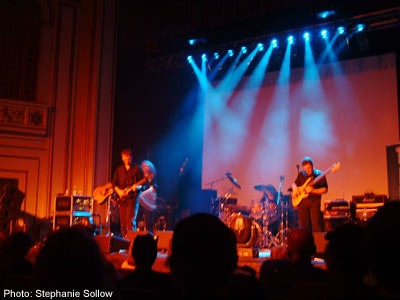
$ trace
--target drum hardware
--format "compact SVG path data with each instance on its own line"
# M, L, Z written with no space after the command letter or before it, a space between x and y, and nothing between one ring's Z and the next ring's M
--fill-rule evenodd
M208 183L205 185L209 185L211 190L213 190L213 185L218 182L227 179L231 182L233 186L221 197L219 197L216 199L211 199L212 205L212 212L222 220L225 224L229 226L230 219L233 212L232 205L229 200L235 192L234 191L234 187L241 189L240 185L236 178L233 177L231 172L227 172L223 177L219 178ZM236 205L236 203L233 204Z
M280 182L277 200L277 204L280 208L281 215L280 216L281 221L280 219L279 231L276 237L278 238L279 244L278 246L285 247L287 246L287 239L289 234L288 217L288 201L285 203L283 200L281 191L282 185L283 179L284 181L284 176L280 176Z
M287 237L289 232L288 219L288 207L287 209L288 202L283 201L281 192L282 182L284 179L284 177L280 175L280 182L278 195L276 196L277 201L276 205L273 201L270 201L271 195L269 197L267 193L271 194L274 189L271 185L265 185L259 184L254 186L254 189L258 190L263 192L263 197L260 202L262 211L261 216L263 232L261 241L260 245L264 248L270 248L276 246L281 246L283 247L287 245ZM270 230L270 225L280 220L276 235ZM254 215L254 204L253 207L253 217Z

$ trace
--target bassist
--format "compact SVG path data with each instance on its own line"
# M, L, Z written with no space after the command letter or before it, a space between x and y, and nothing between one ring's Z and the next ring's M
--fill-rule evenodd
M121 233L125 238L129 230L136 230L136 212L137 190L136 185L143 177L143 173L141 169L138 165L132 163L132 153L131 149L125 149L121 151L121 159L123 163L116 170L113 176L112 183L115 191L119 197L119 213L120 217Z
M305 192L306 196L298 206L298 216L299 226L303 227L313 232L322 232L323 230L322 214L321 209L321 195L328 192L328 184L325 176L314 185L307 185L303 186L311 176L311 181L322 173L320 170L314 169L313 160L309 157L303 157L302 164L303 170L299 172L295 181L292 185L292 197L294 197L300 193Z

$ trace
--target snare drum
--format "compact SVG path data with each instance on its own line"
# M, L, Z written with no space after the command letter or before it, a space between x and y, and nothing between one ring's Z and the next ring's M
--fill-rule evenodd
M230 223L229 227L233 230L236 236L237 240L237 247L258 247L260 243L262 231L260 225L256 222L241 213L234 213L230 219Z

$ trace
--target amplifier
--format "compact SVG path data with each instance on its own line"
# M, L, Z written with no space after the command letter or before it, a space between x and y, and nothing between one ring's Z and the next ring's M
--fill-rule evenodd
M351 202L346 200L338 199L340 200L325 200L324 203L324 217L325 219L338 218L349 218L351 215Z
M55 212L70 212L74 211L89 212L93 212L93 198L90 196L81 196L75 195L77 196L57 196L55 202Z
M69 227L73 225L80 224L86 226L93 226L93 198L90 196L75 195L73 196L57 196L55 200L55 210L53 218L53 229L64 227Z
M353 195L352 197L352 201L357 204L376 203L386 203L387 201L387 196L383 194L366 193L363 195Z
M356 219L360 221L364 222L368 220L377 212L378 208L384 205L384 203L357 203L356 206Z

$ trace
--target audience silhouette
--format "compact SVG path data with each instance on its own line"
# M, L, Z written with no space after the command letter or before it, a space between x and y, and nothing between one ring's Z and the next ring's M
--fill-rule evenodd
M0 287L5 288L30 288L33 271L33 266L31 262L25 258L26 255L33 245L33 241L27 233L22 232L18 232L11 235L5 236L0 243Z
M34 288L50 291L59 290L69 291L96 290L104 291L111 290L119 278L118 274L111 264L104 257L101 253L98 245L94 238L85 227L79 226L71 226L73 227L58 230L50 234L46 240L38 255L35 263L34 276Z
M400 260L399 256L400 250L400 201L389 201L374 214L367 224L369 257L371 269L377 283L377 290L378 296L382 299L400 299L400 287L398 273L400 269Z
M229 293L238 259L236 244L236 238L234 232L228 227L217 217L213 215L205 213L198 213L182 219L176 224L172 240L172 250L169 260L169 265L173 275L176 278L180 294L184 298L225 298L229 297Z
M118 284L116 290L121 300L135 298L140 299L159 298L163 297L170 298L175 298L175 288L173 282L172 276L169 274L153 271L152 267L157 257L157 242L152 234L147 234L143 235L137 235L133 243L131 253L135 265L135 269L122 279Z

